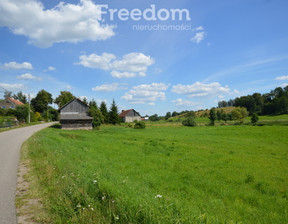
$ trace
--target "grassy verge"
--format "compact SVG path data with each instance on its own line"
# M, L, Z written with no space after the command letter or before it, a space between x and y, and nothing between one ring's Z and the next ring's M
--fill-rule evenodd
M104 126L98 131L64 131L54 127L39 132L27 141L28 158L31 162L32 174L36 177L38 190L49 218L41 222L62 223L254 223L288 223L287 202L288 182L287 149L288 141L287 136L288 126L225 126L189 128L180 126L157 126L149 127L144 130L138 130L122 127Z
M42 205L42 200L44 200L41 193L41 187L37 181L37 177L35 177L31 171L31 165L30 160L28 157L28 149L29 145L26 141L22 146L18 170L17 184L16 197L15 205L16 205L18 221L19 224L46 223L50 220L49 215Z
M37 121L36 122L32 122L24 124L21 124L17 126L15 126L4 128L0 128L0 132L8 131L9 130L19 128L26 127L34 125L40 124L43 122Z

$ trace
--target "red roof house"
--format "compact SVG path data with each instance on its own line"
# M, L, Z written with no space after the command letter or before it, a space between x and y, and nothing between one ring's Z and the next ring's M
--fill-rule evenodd
M0 108L7 109L14 109L18 106L20 106L24 105L23 103L11 97L9 97L4 100L0 102Z
M134 122L135 120L140 121L141 121L141 117L140 114L133 109L129 109L131 110L122 110L122 111L119 116L122 120L124 122Z

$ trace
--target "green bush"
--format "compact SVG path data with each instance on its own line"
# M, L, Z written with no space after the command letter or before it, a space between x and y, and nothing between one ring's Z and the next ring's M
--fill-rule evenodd
M197 124L194 117L193 116L189 116L188 118L182 121L182 125L187 126L193 127L198 125Z
M259 120L259 118L257 114L255 113L253 113L251 119L251 123L254 124Z
M144 121L137 121L133 122L136 123L134 125L134 129L145 129L146 127L146 125Z
M127 127L129 128L133 128L133 123L127 123Z
M244 121L245 117L247 117L248 113L246 108L244 107L238 107L232 111L231 114L233 120L236 120L240 123L238 124L242 124Z
M104 123L104 117L101 112L98 108L93 108L89 110L89 115L93 117L92 124L93 128L97 129L102 125L100 124Z

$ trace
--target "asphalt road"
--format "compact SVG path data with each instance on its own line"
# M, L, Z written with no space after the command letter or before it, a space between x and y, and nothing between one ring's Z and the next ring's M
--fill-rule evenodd
M16 224L17 222L15 203L15 198L17 183L17 175L18 163L20 155L20 149L23 142L27 139L34 133L53 124L54 123L47 123L43 124L37 125L22 128L14 129L0 133L0 224Z

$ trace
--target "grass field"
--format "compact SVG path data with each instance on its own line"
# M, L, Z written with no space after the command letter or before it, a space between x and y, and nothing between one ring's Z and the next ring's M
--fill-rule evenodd
M180 126L168 126L154 125L141 130L115 126L103 126L99 131L65 131L55 127L41 131L28 140L25 144L32 169L32 174L36 179L36 186L39 190L44 208L46 208L47 215L40 217L39 223L167 223L288 223L288 167L287 163L288 155L288 126L217 126L213 127L205 126L191 128Z

